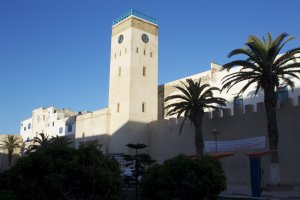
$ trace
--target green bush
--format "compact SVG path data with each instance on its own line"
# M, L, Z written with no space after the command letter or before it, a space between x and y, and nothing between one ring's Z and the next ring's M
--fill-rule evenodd
M215 195L226 189L226 179L220 162L211 158L207 157L200 159L193 160L183 155L179 155L174 158L167 160L161 165L156 165L148 169L144 175L141 181L142 194L145 199L152 200L169 200L173 199L188 200L198 200L208 198L213 199Z
M0 175L0 189L6 190L6 194L15 194L15 199L30 200L51 199L80 199L115 200L120 199L122 181L120 176L119 167L117 162L107 158L94 146L84 146L77 149L61 146L49 146L45 148L41 148L18 160L15 166Z

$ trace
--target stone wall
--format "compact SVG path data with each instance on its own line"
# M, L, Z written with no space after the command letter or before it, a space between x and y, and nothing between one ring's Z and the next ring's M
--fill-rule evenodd
M206 113L203 124L203 133L205 140L215 140L211 134L212 129L216 129L222 133L218 136L218 140L235 140L255 137L260 136L267 136L267 125L263 103L256 104L258 105L247 105L242 109L227 109L222 113L215 112L211 113ZM294 105L292 100L288 99L282 107L277 109L277 117L279 133L279 152L282 183L293 184L300 184L300 160L297 155L300 153L300 105ZM179 133L179 129L182 119L171 118L154 122L149 125L148 145L151 156L159 162L172 157L180 153L191 155L195 155L194 134L194 128L189 121L186 121L182 133ZM222 159L223 166L225 170L229 183L234 184L241 184L250 185L250 179L249 161L247 155L250 151L244 151L240 152L233 152L234 156ZM262 157L263 183L266 184L269 179L269 168L270 156ZM258 109L254 112L254 106ZM268 149L268 140L266 146Z

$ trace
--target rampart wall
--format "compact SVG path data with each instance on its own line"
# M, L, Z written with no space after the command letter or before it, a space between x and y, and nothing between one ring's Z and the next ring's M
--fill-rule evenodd
M223 112L214 112L206 113L203 123L203 134L205 140L215 140L211 133L213 128L221 132L217 139L222 141L227 140L236 140L261 136L267 136L267 124L265 114L264 103L258 103L256 112L253 105L247 105L243 108L227 109ZM291 184L300 184L300 160L298 155L300 154L300 105L294 105L292 99L287 99L284 105L277 109L277 117L279 133L279 148L280 166L282 183ZM149 144L149 151L152 157L159 162L172 157L180 153L191 155L195 155L194 134L194 128L188 120L187 120L183 129L182 133L179 133L179 129L182 119L171 118L157 121L150 124L148 138ZM223 166L230 184L241 184L250 185L250 176L249 161L246 155L250 150L245 151L233 152L234 156L222 159ZM269 179L269 168L270 156L262 157L263 184L267 183ZM268 138L267 140L266 149L268 149Z

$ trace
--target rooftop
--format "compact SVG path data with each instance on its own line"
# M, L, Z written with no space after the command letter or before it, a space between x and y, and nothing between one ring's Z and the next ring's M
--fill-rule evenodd
M157 19L154 18L150 16L148 16L140 12L133 9L130 10L126 12L126 13L114 20L113 21L113 26L127 18L131 16L134 16L145 20L149 22L157 25Z

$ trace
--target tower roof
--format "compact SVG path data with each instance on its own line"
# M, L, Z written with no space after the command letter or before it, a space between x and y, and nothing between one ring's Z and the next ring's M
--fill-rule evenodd
M130 10L126 12L126 13L114 20L113 21L113 26L127 18L131 16L134 16L140 18L149 22L157 25L157 19L154 18L150 16L148 16L140 12L133 9L130 9Z

